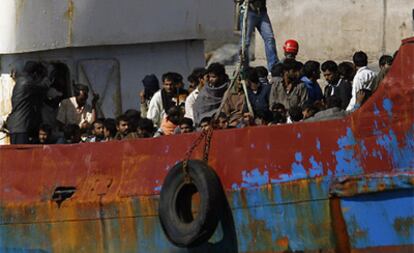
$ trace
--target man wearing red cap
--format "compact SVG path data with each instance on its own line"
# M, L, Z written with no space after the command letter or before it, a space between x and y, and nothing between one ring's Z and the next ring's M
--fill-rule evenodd
M292 39L290 39L286 41L283 47L285 58L286 59L296 59L296 55L298 54L299 49L299 45L297 41ZM284 61L284 60L285 59L281 60Z

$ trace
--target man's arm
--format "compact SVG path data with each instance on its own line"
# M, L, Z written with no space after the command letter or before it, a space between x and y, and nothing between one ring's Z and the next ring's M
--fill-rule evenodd
M147 118L152 120L155 126L156 125L158 127L160 126L159 117L160 119L161 110L158 100L161 95L161 93L156 93L152 98L149 105L147 114Z

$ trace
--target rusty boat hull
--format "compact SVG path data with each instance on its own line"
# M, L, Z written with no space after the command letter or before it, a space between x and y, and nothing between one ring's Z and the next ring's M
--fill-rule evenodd
M340 120L277 126L215 131L212 139L209 164L219 176L228 198L218 227L211 240L196 248L184 249L173 246L163 233L158 216L159 193L168 170L184 158L184 154L197 137L199 133L150 139L76 145L32 146L1 146L0 151L0 252L391 252L414 252L414 194L413 190L414 142L414 37L404 41L390 71L378 90L361 109ZM51 198L57 187L75 187L74 195L59 204ZM194 160L202 158L202 146L193 155Z

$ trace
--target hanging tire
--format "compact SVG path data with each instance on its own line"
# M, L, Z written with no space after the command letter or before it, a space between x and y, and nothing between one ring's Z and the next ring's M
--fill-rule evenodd
M175 245L179 247L195 247L207 241L213 234L218 224L219 218L219 213L223 201L224 193L219 179L215 172L205 163L201 161L191 160L188 163L188 172L192 182L186 183L183 168L183 162L179 163L172 168L165 179L160 193L159 214L160 221L165 234L170 241ZM199 193L200 203L197 216L193 217L191 208L192 204L192 195L197 192Z

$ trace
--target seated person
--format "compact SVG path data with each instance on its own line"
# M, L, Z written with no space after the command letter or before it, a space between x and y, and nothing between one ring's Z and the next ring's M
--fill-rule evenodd
M186 133L190 133L194 131L193 122L190 118L183 118L180 123L179 125L180 133L182 134Z
M38 130L38 136L34 143L35 144L52 144L54 143L52 139L52 128L51 126L46 124L41 124Z
M129 132L129 126L128 117L124 115L121 115L117 117L116 122L116 126L117 132L114 138L117 140L127 139L126 138Z

